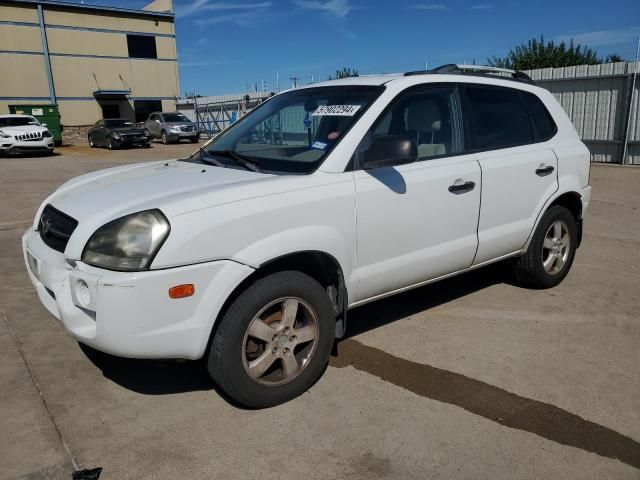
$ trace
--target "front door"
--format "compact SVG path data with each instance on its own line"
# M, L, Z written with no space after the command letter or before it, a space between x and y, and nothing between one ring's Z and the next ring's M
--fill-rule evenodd
M455 86L413 88L399 96L381 116L363 140L356 153L356 169L354 176L357 202L356 209L357 224L356 257L359 284L356 302L469 267L473 261L477 246L477 230L481 189L480 167L474 156L462 155L463 143L458 93ZM358 169L359 160L375 138L384 135L405 135L416 141L418 149L418 161L411 164L365 170Z

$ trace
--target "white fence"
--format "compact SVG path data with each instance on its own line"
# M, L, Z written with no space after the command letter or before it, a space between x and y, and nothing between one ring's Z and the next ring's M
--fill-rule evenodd
M591 151L593 162L640 164L640 111L639 104L640 74L636 80L634 91L631 91L634 73L640 73L640 62L620 62L597 65L587 65L557 68L550 68L527 71L536 84L551 91L568 114L582 139ZM625 161L621 162L624 149L627 142L627 152Z

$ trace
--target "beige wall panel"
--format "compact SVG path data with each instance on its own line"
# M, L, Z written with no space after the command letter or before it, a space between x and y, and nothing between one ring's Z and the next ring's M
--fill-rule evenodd
M127 90L131 85L131 76L130 59L111 59L67 57L61 57L51 56L51 63L57 97L91 97L93 92L97 90Z
M39 27L22 26L14 25L0 25L0 49L5 50L31 51L42 52L42 42Z
M55 29L47 29L47 33L48 45L50 53L60 53L90 55L128 56L128 51L126 37L124 34L116 34L86 31Z
M35 5L33 7L5 6L0 6L0 21L28 22L38 23L37 9Z
M168 112L172 112L177 110L176 107L176 101L172 100L163 100L162 103L162 111Z
M171 97L178 96L175 62L146 60L111 59L60 57L53 56L51 60L52 68L57 97L90 97L95 90L121 90L131 88L133 96L146 97Z
M176 51L175 38L165 37L156 37L156 42L157 54L158 58L172 59L176 59Z
M19 97L49 97L49 88L45 68L44 55L6 54L0 54L0 55L0 97L14 96Z
M80 126L91 125L101 118L102 118L102 113L98 103L94 100L89 100L87 101L58 101L59 109L61 117L61 123L65 126Z
M98 14L97 12L89 13L82 13L78 10L72 11L61 11L51 10L50 7L45 6L45 21L47 25L50 24L104 29L163 34L173 34L172 22L166 20L158 19L158 26L155 25L155 19L151 18L139 18L125 17L118 15Z
M143 97L174 97L179 96L175 62L171 62L131 61L132 71L132 89L134 96Z

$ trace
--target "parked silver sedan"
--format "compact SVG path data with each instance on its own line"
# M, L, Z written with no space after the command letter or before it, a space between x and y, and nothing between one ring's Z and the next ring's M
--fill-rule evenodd
M173 143L178 142L183 139L187 139L194 143L198 142L199 138L199 131L196 125L187 117L183 114L178 112L155 112L150 114L145 123L145 133L151 138L160 138L164 144Z

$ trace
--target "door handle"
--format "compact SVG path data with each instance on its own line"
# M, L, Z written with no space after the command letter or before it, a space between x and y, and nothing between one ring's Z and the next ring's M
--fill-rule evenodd
M476 183L472 181L468 181L460 184L454 184L448 187L449 192L450 192L457 195L465 193L471 191L475 188Z
M552 173L555 169L553 166L540 166L535 172L538 176L543 177L548 175Z

